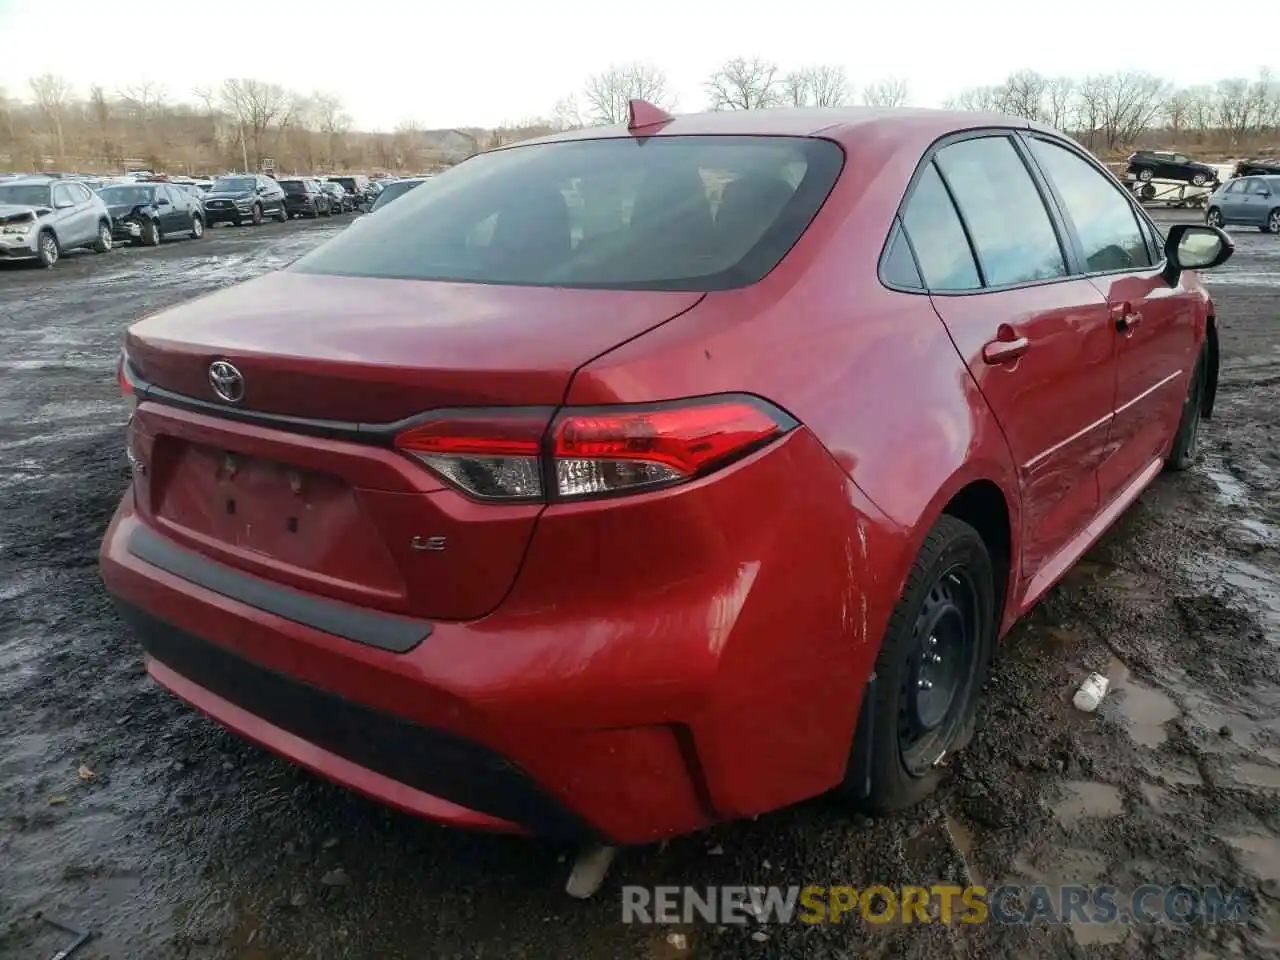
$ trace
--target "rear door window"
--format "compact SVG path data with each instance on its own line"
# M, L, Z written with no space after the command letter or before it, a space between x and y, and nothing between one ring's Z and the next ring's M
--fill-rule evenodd
M1087 273L1149 268L1153 263L1147 240L1131 202L1117 183L1070 149L1035 136L1029 140L1032 153L1045 174L1054 184L1065 206L1065 214L1072 223L1080 241Z
M349 233L343 233L293 265L299 271L361 276L622 289L717 290L749 285L766 275L796 243L825 200L843 165L843 150L833 142L813 138L692 136L688 137L616 138L548 143L494 151L474 157L434 181L432 190L413 190Z
M915 254L926 286L932 291L962 291L978 289L982 285L969 243L955 207L934 165L930 163L921 173L903 213L903 225Z
M939 150L935 162L946 180L972 239L988 287L1059 278L1067 275L1067 265L1057 234L1038 188L1009 137L995 136L962 141Z

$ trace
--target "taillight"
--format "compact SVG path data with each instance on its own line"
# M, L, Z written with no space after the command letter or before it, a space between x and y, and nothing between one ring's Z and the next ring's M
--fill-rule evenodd
M122 396L133 399L135 398L135 389L133 384L129 377L127 367L127 355L122 351L119 356L117 363L117 379Z
M581 409L563 408L552 421L550 409L518 409L498 411L444 411L396 435L395 444L467 494L485 500L576 500L675 485L710 473L781 437L796 424L788 415L756 397L728 396L660 404Z

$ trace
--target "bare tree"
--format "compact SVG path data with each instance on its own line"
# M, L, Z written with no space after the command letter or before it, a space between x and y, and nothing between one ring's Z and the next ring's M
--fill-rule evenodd
M713 110L748 110L775 106L780 102L782 93L777 75L778 67L776 63L757 57L750 58L736 57L725 62L705 83Z
M1160 109L1166 88L1165 81L1147 74L1132 72L1123 72L1104 78L1101 118L1106 147L1112 149L1124 143L1132 142L1137 135L1148 128Z
M152 81L146 81L123 88L120 92L120 97L136 119L146 126L155 114L163 108L167 95L164 87Z
M551 122L554 129L563 131L581 128L585 125L576 94L570 93L553 104Z
M37 106L48 123L55 138L57 157L60 165L66 157L64 126L67 111L73 96L72 89L65 79L52 73L46 73L30 80L30 87Z
M1075 81L1069 77L1057 77L1049 80L1045 92L1045 101L1046 111L1045 122L1056 129L1065 130L1071 122L1076 90Z
M868 106L886 108L895 108L905 106L909 98L909 88L906 80L898 78L891 78L877 81L863 87L862 96L863 103Z
M1092 149L1094 145L1096 134L1103 122L1105 107L1109 95L1112 78L1106 75L1090 75L1081 82L1078 92L1077 111L1077 129L1083 136L1086 146Z
M995 86L983 86L963 90L958 94L946 101L945 106L950 109L987 113L993 113L1004 112L1004 88Z
M294 106L294 98L286 89L278 85L252 79L239 78L225 80L221 93L221 100L224 108L237 124L241 141L243 159L247 168L249 153L253 156L255 170L265 157L264 148L269 130L288 122Z
M667 80L664 72L655 66L639 62L614 64L603 73L591 75L587 80L584 91L590 118L594 122L600 124L624 124L629 118L629 102L633 99L643 99L666 109L668 105Z
M1187 89L1186 94L1188 101L1188 113L1189 125L1202 134L1207 131L1213 126L1216 116L1216 107L1215 92L1212 88L1205 86L1198 86Z
M810 105L812 84L810 71L806 69L789 71L781 80L782 102L792 106L802 107Z
M1167 97L1162 105L1161 111L1164 122L1176 143L1188 124L1191 107L1191 98L1189 92L1185 90L1175 90Z
M112 105L108 99L103 88L96 84L90 87L87 108L88 119L96 131L102 155L108 162L112 162L114 158L111 136L112 114Z
M808 70L810 96L814 106L821 107L843 106L849 100L849 86L844 67L837 65L819 65Z
M1032 70L1021 70L1012 74L1006 79L1004 96L1003 111L1011 115L1034 121L1043 120L1045 95L1048 87L1048 79Z

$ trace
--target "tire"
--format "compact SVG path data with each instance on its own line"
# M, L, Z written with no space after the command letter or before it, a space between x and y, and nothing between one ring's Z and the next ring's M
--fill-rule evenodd
M1269 211L1266 221L1259 229L1264 233L1280 233L1280 208L1276 208Z
M1154 176L1154 171L1150 168L1142 168L1137 171L1137 178L1141 181L1146 182L1152 180Z
M1206 351L1202 349L1192 373L1177 430L1164 467L1171 472L1185 471L1194 465L1198 455L1200 428L1203 412L1203 402L1207 379Z
M289 221L290 217L288 212L282 201L278 212L274 217L278 222L285 223Z
M104 221L99 224L98 236L92 248L96 253L101 254L109 252L112 248L113 244L111 228L109 224Z
M326 204L323 209L323 210L319 215L326 217L331 217L333 214L332 208L330 204Z
M52 231L46 230L41 232L38 239L38 260L41 266L47 269L52 269L59 260L61 251L56 237Z
M140 242L145 246L156 246L160 245L162 237L158 224L154 221L149 220L143 223L140 238Z
M193 215L190 233L190 238L194 240L199 240L204 236L205 228L203 219L198 215Z
M263 210L260 204L255 203L253 207L251 216L253 225L257 226L262 223L264 218L263 214Z
M869 740L869 766L851 755L843 793L869 812L880 814L910 808L934 791L943 776L938 761L967 744L973 733L976 702L986 675L995 642L996 590L993 564L982 538L972 526L945 514L926 537L907 579L906 586L890 620L875 666L876 683L867 690L876 697L871 707L871 729L855 739L855 752ZM869 775L869 792L858 782L857 770Z
M1215 207L1211 207L1206 213L1205 221L1207 225L1221 229L1225 222L1219 209Z
M1197 186L1202 186L1206 183L1207 177L1204 173L1197 173L1192 177L1191 184Z

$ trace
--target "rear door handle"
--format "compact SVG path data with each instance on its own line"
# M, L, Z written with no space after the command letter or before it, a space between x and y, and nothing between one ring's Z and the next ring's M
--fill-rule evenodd
M983 361L990 365L998 365L1008 363L1025 355L1029 348L1029 341L1024 335L1010 340L998 339L988 342L983 349Z

